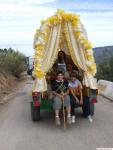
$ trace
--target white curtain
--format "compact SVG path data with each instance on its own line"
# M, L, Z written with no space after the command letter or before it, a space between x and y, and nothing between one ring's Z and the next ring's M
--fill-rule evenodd
M65 22L65 27L66 37L69 47L71 58L72 56L73 61L78 67L84 71L83 85L87 86L85 87L90 87L92 89L97 89L97 86L96 81L93 76L93 75L90 74L87 69L87 65L86 62L88 61L86 61L84 53L85 53L84 50L80 44L79 42L78 44L76 37L75 39L73 28L71 22L67 22L66 24Z
M48 72L52 67L54 63L57 58L58 51L58 47L60 38L61 24L56 26L55 26L51 28L51 31L49 40L47 46L44 51L42 61L42 69L44 72Z
M44 72L46 76L46 73L50 70L54 63L57 58L58 50L58 46L60 37L61 25L60 23L59 25L58 25L51 27L51 29L50 34L48 38L49 38L47 45L46 45L44 50L43 51L43 56L41 60L41 64L40 71ZM35 80L34 91L42 92L47 90L47 86L45 76L41 78L38 78Z

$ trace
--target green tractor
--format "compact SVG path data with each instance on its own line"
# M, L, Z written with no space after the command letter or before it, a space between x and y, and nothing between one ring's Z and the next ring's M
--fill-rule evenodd
M46 77L47 73L50 72L53 67L58 57L58 53L61 49L67 56L69 56L74 65L77 66L78 70L80 70L83 72L82 76L80 80L82 84L83 88L84 103L82 107L83 113L86 118L87 116L87 112L89 106L90 108L89 110L92 116L94 115L94 110L95 104L97 101L97 96L98 92L97 87L97 82L94 76L96 72L96 64L93 55L93 50L91 45L88 39L86 31L83 25L80 20L79 16L75 14L66 12L62 10L58 10L54 15L50 17L43 21L42 22L40 27L36 32L34 40L34 47L35 51L34 62L34 67L33 74L35 78L34 83L35 81L34 88L32 94L33 100L31 103L31 112L32 120L35 121L39 121L40 119L41 110L45 110L49 111L52 110L52 99L48 96L43 96L43 92L44 93L48 92ZM52 74L53 78L56 75L54 75L57 70L54 70L54 73Z
M33 121L40 121L41 117L41 111L46 110L50 112L52 112L53 109L52 104L52 99L49 99L49 97L42 97L42 93L37 92L33 92L32 95L33 101L31 103L31 117ZM84 102L83 106L79 105L76 107L82 107L83 115L85 117L87 117L89 113L87 110L89 110L91 115L93 116L95 111L95 103L97 103L97 90L92 90L88 89L86 90L90 91L89 96L84 96ZM88 108L89 107L91 108Z

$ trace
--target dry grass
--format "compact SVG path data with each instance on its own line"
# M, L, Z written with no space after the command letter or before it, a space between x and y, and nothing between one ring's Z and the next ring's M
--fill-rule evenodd
M26 79L26 75L24 72L18 80L16 77L15 77L11 75L4 74L0 73L0 104L1 102L3 99L3 98L16 91L22 82L23 84L23 80L24 82L27 78Z

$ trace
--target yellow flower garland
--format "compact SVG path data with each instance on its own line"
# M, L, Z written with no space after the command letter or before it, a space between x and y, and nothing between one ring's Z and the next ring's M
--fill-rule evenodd
M77 40L81 45L85 51L85 55L88 62L89 62L91 63L87 64L88 73L89 72L94 76L95 75L97 70L96 69L96 65L93 55L92 46L90 42L81 35L83 34L79 31L76 31L75 29L74 33L75 37ZM77 28L78 24L74 25L72 21L72 25L74 29ZM90 50L91 53L89 53Z
M38 38L42 39L43 42L41 43L34 42L35 54L35 59L34 72L33 72L35 76L39 77L37 78L41 78L46 74L42 71L41 70L41 60L43 56L43 51L48 41L48 39L50 31L51 26L54 26L58 24L64 24L66 22L71 22L74 29L78 27L79 20L79 16L75 14L70 13L66 13L66 12L62 10L58 10L56 14L53 16L52 16L45 20L42 20L41 25L41 27L45 25L46 27L41 32L41 28L37 30L36 29L35 39ZM90 42L82 36L82 35L81 31L77 31L75 30L74 33L74 35L77 40L81 45L84 48L86 61L91 63L89 63L87 64L88 72L89 72L93 75L95 75L96 71L96 66L93 55L92 46ZM69 48L71 48L71 47L68 43ZM65 32L66 36L68 35Z
M36 41L36 43L34 43L35 52L34 59L35 57L34 68L33 75L39 78L42 78L45 74L41 69L41 62L43 55L43 51L45 46L48 41L49 31L49 26L45 26L47 27L43 30L45 31L41 31L40 29L36 30L36 33L34 38L36 38L41 39L37 42L39 42L38 45Z

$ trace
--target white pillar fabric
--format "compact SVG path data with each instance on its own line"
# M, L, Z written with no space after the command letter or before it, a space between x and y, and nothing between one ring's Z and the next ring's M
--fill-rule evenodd
M41 77L43 78L36 78L34 84L34 90L32 91L36 92L34 91L41 92L47 91L47 85L45 77Z

